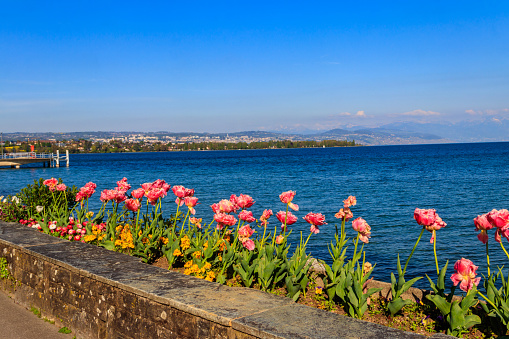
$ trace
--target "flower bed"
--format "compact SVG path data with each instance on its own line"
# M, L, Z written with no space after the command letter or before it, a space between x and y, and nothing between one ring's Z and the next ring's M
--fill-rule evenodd
M457 336L506 335L509 324L509 285L501 270L492 270L489 263L487 230L496 228L495 239L507 255L501 237L509 238L509 210L493 211L474 219L475 227L482 232L477 237L486 245L488 273L482 284L483 290L477 289L481 278L476 276L477 267L470 260L462 258L453 265L456 271L448 280L445 276L448 262L440 269L436 253L437 231L447 225L434 210L415 209L414 217L422 229L403 267L398 256L397 275L391 273L391 291L389 299L372 298L382 290L369 285L371 274L375 266L365 261L364 245L370 242L371 227L363 218L356 218L351 224L355 235L353 239L347 238L347 225L353 217L352 209L357 202L354 196L348 197L335 217L339 219L334 238L329 245L332 266L322 262L324 272L318 275L310 270L312 261L305 248L310 238L320 232L320 228L327 223L322 213L309 213L302 218L310 224L310 233L305 237L301 231L300 241L292 254L288 243L289 227L297 221L298 206L294 201L296 193L292 191L284 192L279 196L283 207L275 216L279 223L268 224L274 213L267 208L257 220L249 209L255 202L253 198L245 194L234 195L211 206L214 213L213 220L206 225L201 218L195 217L198 198L194 196L194 190L179 186L172 187L162 180L144 184L127 194L131 187L125 178L119 181L115 189L101 191L102 206L98 212L88 210L88 201L95 192L96 185L90 182L77 191L74 204L69 202L69 193L74 191L52 177L29 191L48 197L45 205L30 204L17 209L27 214L19 222L48 234L73 241L85 242L138 257L147 263L160 262L164 258L166 268L177 269L187 275L234 286L254 287L268 292L285 295L292 299L360 319L369 319L389 325L400 326L413 314L417 318L406 325L405 329L431 333L442 332ZM425 229L431 233L437 275L435 281L428 277L432 293L417 303L404 295L420 277L405 281L406 269ZM171 190L175 196L176 212L167 218L162 216L161 201ZM452 298L457 285L466 295L460 298ZM15 202L4 202L1 209L11 211ZM354 248L352 256L347 259L346 248L350 242ZM450 293L446 293L446 280L454 284ZM19 196L19 204L23 205L23 198L30 195L26 192ZM503 286L497 290L497 281Z

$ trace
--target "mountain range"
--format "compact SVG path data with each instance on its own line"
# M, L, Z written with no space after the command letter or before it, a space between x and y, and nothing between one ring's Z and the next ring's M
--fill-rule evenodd
M402 122L387 124L376 127L353 126L322 131L310 130L293 132L287 129L283 131L247 131L230 133L160 132L116 132L110 131L55 133L50 132L38 133L27 133L23 132L11 133L3 133L3 140L25 140L29 139L48 140L80 139L91 140L99 138L109 139L122 137L135 133L156 137L171 136L181 138L192 136L215 138L239 138L246 136L253 138L280 140L322 140L326 139L345 140L355 140L358 144L369 145L423 144L466 142L488 142L509 141L509 120L492 118L479 121L463 121L455 123L428 123Z

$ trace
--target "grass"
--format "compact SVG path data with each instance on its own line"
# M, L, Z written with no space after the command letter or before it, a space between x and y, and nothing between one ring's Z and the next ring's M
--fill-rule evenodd
M64 326L65 327L59 328L61 329L57 332L61 333L68 334L72 332L70 329Z

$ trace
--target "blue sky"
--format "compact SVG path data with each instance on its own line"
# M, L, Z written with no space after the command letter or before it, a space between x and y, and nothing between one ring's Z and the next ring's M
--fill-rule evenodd
M158 2L70 1L34 2L21 1L0 1L0 132L61 132L103 130L114 131L165 131L228 132L248 130L328 129L351 125L373 126L398 121L442 122L459 120L509 117L509 1L378 1L250 2Z

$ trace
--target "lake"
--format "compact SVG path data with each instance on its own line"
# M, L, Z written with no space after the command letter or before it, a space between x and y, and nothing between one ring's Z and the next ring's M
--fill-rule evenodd
M163 179L171 185L182 185L194 189L200 203L197 207L197 216L211 221L212 213L210 205L233 194L250 194L257 203L250 209L258 219L264 209L272 209L274 213L285 208L277 196L284 191L293 190L297 192L293 202L300 206L300 211L294 213L300 221L293 225L292 243L296 244L300 230L307 237L310 226L301 218L309 212L319 212L325 215L328 224L320 228L321 232L311 237L308 247L313 256L327 261L328 255L327 245L333 239L335 214L349 195L356 195L358 204L352 208L354 218L363 217L373 229L370 243L365 246L367 260L377 264L373 274L377 280L390 281L390 272L396 272L396 257L399 252L404 263L422 228L413 219L414 208L435 208L447 225L437 233L437 248L440 266L450 259L450 272L455 262L465 256L480 267L479 272L486 272L485 246L477 239L473 218L494 209L509 208L509 143L478 143L474 144L457 144L295 149L142 153L96 154L71 154L70 167L54 168L32 167L18 169L0 168L0 196L17 193L20 189L40 178L62 178L65 184L81 187L90 180L98 185L96 194L91 199L96 209L100 207L99 195L101 190L116 187L116 181L126 177L134 189L142 183ZM407 278L427 273L433 275L435 271L433 251L429 232L425 232L407 271ZM491 266L507 264L508 260L493 239L493 229L490 233ZM170 191L169 196L163 199L163 207L168 216L177 209ZM422 279L415 286L428 287L427 279ZM346 227L351 237L355 235L349 222ZM271 216L270 222L273 227L278 220Z

